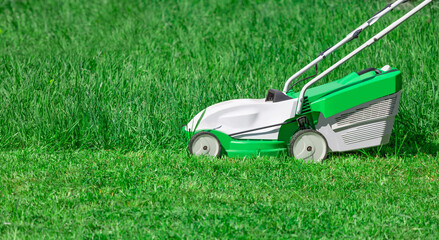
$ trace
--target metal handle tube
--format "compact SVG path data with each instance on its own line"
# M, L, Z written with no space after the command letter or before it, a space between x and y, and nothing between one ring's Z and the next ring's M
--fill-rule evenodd
M360 33L368 27L372 25L377 21L383 16L389 12L402 3L406 2L408 0L397 0L376 14L366 22L346 36L345 38L335 45L322 53L314 60L306 66L300 70L288 79L284 85L283 92L286 93L289 89L291 82L303 74L312 67L321 61L326 57L343 45L347 43L355 38L357 38Z
M420 10L433 1L434 0L426 0L420 4L402 17L390 25L372 38L355 50L342 59L319 75L305 85L302 89L299 96L296 112L296 114L300 114L301 111L305 93L308 88L338 67L366 48L382 38L401 24Z

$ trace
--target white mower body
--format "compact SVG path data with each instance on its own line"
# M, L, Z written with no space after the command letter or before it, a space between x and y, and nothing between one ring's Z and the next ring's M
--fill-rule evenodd
M280 124L295 116L294 110L296 109L297 102L297 98L278 102L266 101L266 99L240 99L227 101L216 104L209 107L197 114L186 126L186 131L211 130L216 130L224 133L228 135L235 135L234 138L239 139L250 139L277 140L280 126L276 126L241 134L236 134L237 133L251 129L255 129L273 125Z

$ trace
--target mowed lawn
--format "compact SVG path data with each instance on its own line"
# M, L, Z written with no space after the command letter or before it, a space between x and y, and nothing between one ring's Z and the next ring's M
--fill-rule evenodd
M326 164L307 164L288 158L223 159L191 158L186 154L167 151L141 152L123 154L105 151L87 151L50 153L31 150L18 150L1 153L1 187L0 227L3 238L43 237L100 238L114 237L121 238L136 237L217 238L227 237L234 238L360 238L366 237L391 238L437 238L439 224L439 163L437 157L421 156L410 158L367 158L355 155L332 156Z
M408 238L437 239L439 235L439 113L439 48L438 3L434 3L384 38L326 77L324 83L370 67L378 68L388 64L402 70L404 83L400 109L389 145L354 152L329 154L327 161L321 164L306 164L287 156L272 158L216 159L190 157L186 149L186 140L180 133L180 127L207 106L225 100L240 98L263 98L269 88L281 89L286 79L385 6L387 1L206 1L76 0L56 1L5 0L0 3L0 238L205 238ZM324 70L420 2L410 1L392 12L353 41L318 65Z

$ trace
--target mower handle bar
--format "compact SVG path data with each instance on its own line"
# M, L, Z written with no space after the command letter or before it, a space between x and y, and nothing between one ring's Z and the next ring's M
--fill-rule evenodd
M345 57L317 76L306 84L302 89L299 96L296 112L296 114L300 114L302 107L306 90L312 85L341 65L369 46L373 44L382 38L401 24L409 18L415 14L434 0L425 0L402 17L390 25L359 47Z
M331 47L323 52L314 60L306 66L300 70L288 79L285 84L283 90L284 93L288 93L291 82L303 74L312 67L323 60L325 58L340 47L358 37L361 32L376 22L383 16L394 9L394 8L409 0L398 0L393 3L388 5L384 8L378 12L371 18L366 22L350 33L342 40L335 45Z

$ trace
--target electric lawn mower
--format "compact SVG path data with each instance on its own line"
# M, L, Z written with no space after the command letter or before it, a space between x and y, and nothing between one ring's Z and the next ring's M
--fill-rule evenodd
M297 78L316 65L327 56L343 45L358 37L361 32L373 24L390 11L408 0L398 0L376 13L373 17L349 34L339 43L323 52L314 60L287 80L282 91L270 89L264 99L239 99L222 102L211 106L200 112L181 130L191 138L187 146L191 154L198 155L239 157L265 155L276 155L286 152L297 159L304 159L310 161L321 161L326 158L328 152L340 152L388 144L395 118L397 114L401 95L402 81L400 70L387 66L380 68L369 68L359 72L354 72L341 79L320 86L309 88L315 83L357 54L383 37L427 5L433 0L426 0L329 68L320 74L316 73L310 81L296 94L291 87L308 78L293 82Z

